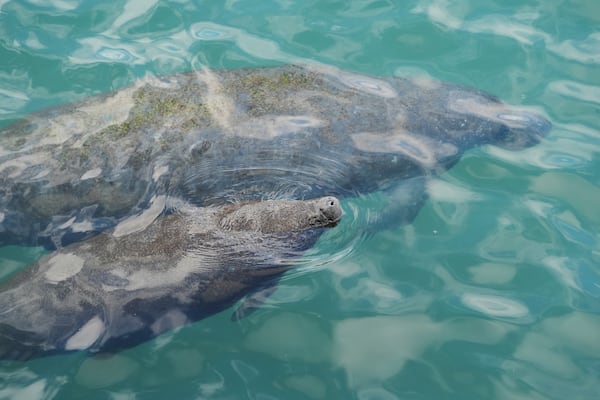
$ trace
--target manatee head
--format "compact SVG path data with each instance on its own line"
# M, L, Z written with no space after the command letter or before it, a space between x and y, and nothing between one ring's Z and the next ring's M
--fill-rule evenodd
M314 227L334 227L340 220L343 212L338 199L332 196L327 196L305 202L304 206L307 210L309 217L306 221L301 222L301 226L306 226L307 228Z
M264 233L277 233L303 231L309 229L333 227L340 221L343 212L337 197L327 196L309 200L269 200L230 206L225 209L219 223L221 229L232 231L254 231Z
M447 108L450 112L448 117L454 119L455 123L446 125L451 129L456 126L457 131L461 131L463 135L457 135L457 144L471 146L479 144L490 144L511 150L517 150L527 148L539 143L541 139L547 135L553 125L544 117L524 108L512 106L502 102L495 97L484 92L472 89L468 90L450 90L447 100Z
M504 148L511 150L517 150L530 147L540 142L541 139L547 135L553 125L543 116L523 110L514 109L499 113L495 116L501 121L505 121L492 143Z
M542 116L523 108L512 106L485 92L469 87L434 81L421 81L397 80L398 92L403 95L391 100L387 110L390 126L386 129L375 129L349 133L354 148L360 151L360 170L358 174L374 180L374 176L392 176L413 175L419 171L409 170L412 165L426 170L448 168L460 159L463 153L472 148L489 144L512 150L517 150L535 145L550 131L551 123ZM397 160L409 160L413 162L401 162Z

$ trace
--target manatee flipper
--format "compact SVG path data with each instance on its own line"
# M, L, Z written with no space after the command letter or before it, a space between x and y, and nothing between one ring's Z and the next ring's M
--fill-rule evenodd
M238 321L250 315L263 306L271 295L277 290L278 279L272 281L266 285L251 293L244 298L231 316L231 321Z
M404 225L411 224L428 198L427 187L427 183L428 177L422 176L412 178L402 181L385 191L386 203L378 213L377 217L369 223L368 229L373 232L397 228Z

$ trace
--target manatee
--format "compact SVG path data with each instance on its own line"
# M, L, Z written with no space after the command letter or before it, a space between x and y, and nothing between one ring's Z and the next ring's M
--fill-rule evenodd
M368 76L323 66L283 66L263 68L206 70L141 80L129 87L33 114L0 130L0 243L38 244L52 248L74 242L90 234L111 228L126 218L159 208L152 200L165 195L182 198L198 207L269 198L301 199L332 195L342 198L377 191L395 191L405 180L436 175L453 166L467 149L488 144L516 150L536 144L552 127L546 118L523 108L510 106L489 94L466 86L418 78ZM403 219L410 220L425 197L421 183L415 186L411 213L403 212Z
M311 200L276 200L218 206L198 207L179 201L170 202L166 212L141 230L124 233L113 229L48 254L0 285L0 358L20 360L70 351L114 352L137 345L165 332L222 311L244 296L268 284L292 267L294 260L313 244L325 228L335 226L343 214L337 197L324 197Z

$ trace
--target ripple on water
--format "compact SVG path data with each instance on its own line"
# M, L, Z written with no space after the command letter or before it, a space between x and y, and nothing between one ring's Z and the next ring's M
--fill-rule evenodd
M600 304L596 301L600 295L600 273L595 265L588 260L580 257L565 257L549 256L542 261L543 265L549 269L555 274L562 285L570 288L577 292L589 295L592 297L569 296L571 299L571 306L582 309L589 309L600 313Z
M206 28L203 28L192 32L193 37L194 37L201 40L217 40L225 38L227 35L223 32L218 30Z
M137 361L122 354L115 354L108 357L100 357L88 358L83 361L80 366L75 377L77 383L87 388L97 389L114 385L125 380L136 372L140 367Z
M530 315L528 307L519 301L505 297L494 295L471 293L465 293L460 296L460 299L464 306L492 317L496 317L508 319L521 319Z
M550 218L556 228L567 240L584 245L586 247L592 247L596 245L598 241L596 235L581 227L580 223L572 213L568 212L560 215L551 215Z
M554 167L575 168L584 166L588 161L581 157L574 154L570 154L565 152L553 151L551 152L545 152L540 160L544 164Z
M98 59L112 61L125 62L133 60L134 56L126 50L121 48L112 48L104 47L99 49L96 54Z

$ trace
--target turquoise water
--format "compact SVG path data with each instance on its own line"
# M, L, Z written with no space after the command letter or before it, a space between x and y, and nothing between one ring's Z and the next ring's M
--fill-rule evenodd
M202 68L263 66L312 60L354 71L378 75L423 75L479 87L510 103L535 107L551 119L555 128L541 144L518 153L489 147L469 151L453 169L431 183L429 200L413 223L363 235L356 222L346 219L338 229L358 238L323 265L306 266L286 278L263 309L238 322L230 322L230 310L108 358L89 358L79 354L43 358L24 363L0 362L0 398L160 399L164 398L333 399L596 399L600 390L600 187L600 73L600 3L592 1L323 1L92 2L63 0L33 1L0 1L0 126L33 111L122 87L142 77ZM0 252L0 277L25 266L42 254L41 249L9 247ZM367 220L381 199L376 195L343 201L349 219ZM336 233L323 236L315 251L329 254L335 245Z

